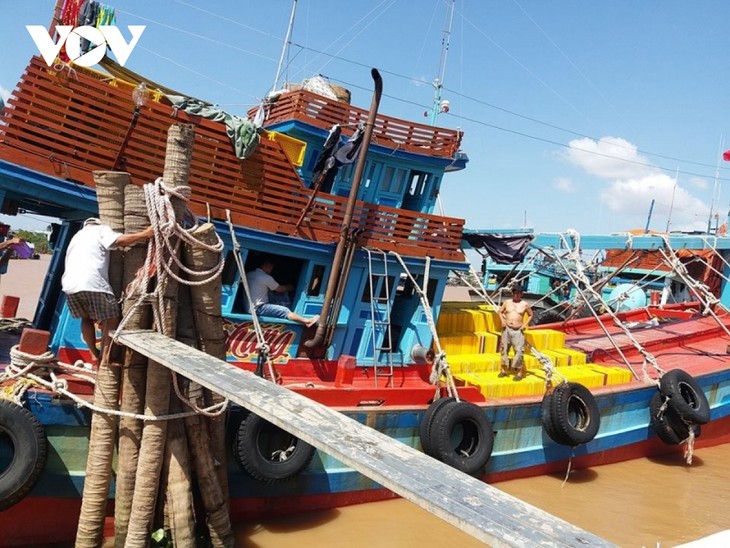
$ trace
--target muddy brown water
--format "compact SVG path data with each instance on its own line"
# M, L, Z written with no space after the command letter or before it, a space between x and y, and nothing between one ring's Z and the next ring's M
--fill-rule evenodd
M686 464L681 454L641 459L571 472L567 481L564 475L551 475L497 483L495 487L622 547L671 547L730 528L728 501L730 497L730 445L696 450L691 466ZM409 548L431 548L484 546L471 537L407 501L397 500L366 504L329 511L244 525L237 528L238 545L259 548L299 548L307 546L338 546L356 548L367 548L387 546Z
M636 460L571 472L566 483L562 474L502 482L494 486L504 491L623 547L670 547L730 528L728 501L730 497L730 445L696 450L692 465L686 465L681 454ZM237 545L256 548L302 548L312 546L367 548L387 546L409 548L465 548L482 545L464 533L407 501L398 499L239 525L236 529ZM39 260L12 260L7 274L0 277L0 295L12 295L20 298L17 316L32 319L40 289L50 258L47 254Z

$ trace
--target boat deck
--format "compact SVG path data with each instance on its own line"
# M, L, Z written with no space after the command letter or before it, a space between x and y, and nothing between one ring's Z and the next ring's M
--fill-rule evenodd
M654 325L647 321L629 322L631 337L619 327L611 322L603 321L601 325L594 321L581 323L577 322L569 327L566 334L566 345L587 354L592 362L621 365L625 364L615 347L619 347L633 367L641 367L644 359L632 339L655 357L660 368L667 370L682 368L694 375L713 372L727 368L730 361L730 338L713 316L692 318L680 318ZM719 317L725 327L730 328L730 315L724 314Z

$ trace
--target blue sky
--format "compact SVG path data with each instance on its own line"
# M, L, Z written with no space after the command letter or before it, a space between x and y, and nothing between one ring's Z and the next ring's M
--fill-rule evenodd
M706 229L711 207L725 221L730 197L730 163L719 162L721 152L730 148L730 129L727 122L730 63L730 2L723 0L604 1L564 0L457 0L445 73L443 98L450 100L450 113L439 115L438 126L464 129L463 149L471 158L466 170L447 177L441 190L444 214L467 219L467 228L480 229L531 227L548 233L574 228L586 234L645 227L651 202L655 200L650 229ZM291 1L117 0L117 21L129 38L126 25L147 25L126 66L179 91L214 102L234 113L244 113L271 89L291 10ZM320 73L352 91L354 104L368 109L371 93L370 67L377 67L385 78L381 113L429 123L423 114L431 105L450 0L362 0L358 2L299 0L291 47L282 79L297 82ZM7 97L36 49L24 25L49 23L54 0L0 1L0 93Z

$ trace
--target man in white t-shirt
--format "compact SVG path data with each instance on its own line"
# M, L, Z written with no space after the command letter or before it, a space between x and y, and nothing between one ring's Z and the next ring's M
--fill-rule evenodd
M68 306L73 318L81 318L81 334L92 355L92 364L98 366L100 358L108 340L109 332L118 326L120 311L118 301L108 280L109 260L109 252L112 248L128 247L153 237L152 227L138 233L124 234L116 232L96 218L89 218L71 240L65 256L65 269L62 279L62 290L66 294ZM95 322L101 322L102 335L101 350L97 349Z
M318 322L319 316L314 316L309 318L305 318L293 312L287 307L269 302L269 291L281 293L293 291L294 287L290 285L281 285L271 276L274 266L273 262L269 259L264 259L257 269L247 274L246 277L249 288L251 299L251 311L261 316L268 316L296 321L308 327L310 327Z

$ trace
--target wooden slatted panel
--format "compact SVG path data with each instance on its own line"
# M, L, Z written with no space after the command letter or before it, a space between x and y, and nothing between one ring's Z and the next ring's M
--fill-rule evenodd
M18 89L10 99L5 126L0 126L0 157L43 172L75 180L93 187L92 171L111 169L133 116L133 105L128 86L117 87L91 73L80 70L72 77L62 77L36 58L27 69ZM229 208L236 223L247 227L286 234L328 243L338 241L347 201L344 197L322 194L300 227L294 226L310 195L280 144L263 136L255 153L242 163L235 155L223 124L201 119L196 127L196 136L191 165L192 211L206 216L208 204L215 219L225 219L225 210ZM363 244L415 256L429 256L440 259L464 260L459 244L464 221L358 202L353 217L353 226L364 229ZM163 172L167 130L174 121L171 105L151 102L142 108L136 125L124 150L125 167L137 185L155 180ZM319 99L315 94L285 100L301 111L303 100L310 110L331 120L354 121L366 113ZM389 128L384 133L395 135Z
M354 126L367 120L368 112L345 103L329 99L304 90L298 90L283 94L268 108L267 123L272 123L294 119L299 120L320 128L329 130L333 124L348 125L352 127L343 128L343 134L351 134ZM373 133L373 143L384 146L398 148L406 151L429 156L453 158L461 144L462 132L410 122L378 114Z

